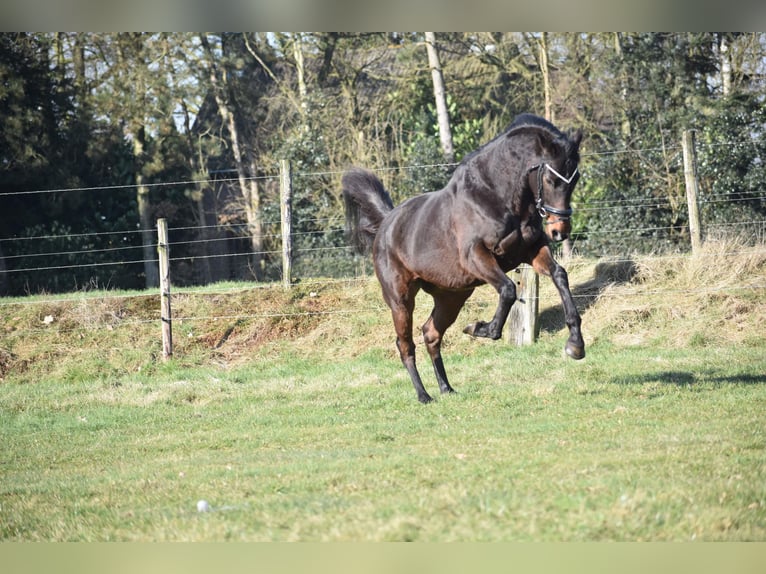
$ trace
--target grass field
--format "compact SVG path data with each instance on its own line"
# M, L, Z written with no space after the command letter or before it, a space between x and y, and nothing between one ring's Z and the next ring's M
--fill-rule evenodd
M766 355L762 327L766 312L766 258L761 247L717 270L698 258L634 261L629 267L575 260L569 274L581 304L588 356L581 363L564 359L560 309L549 285L541 283L543 331L538 344L524 348L468 338L458 327L492 312L494 293L480 289L445 342L445 363L457 393L421 406L395 353L389 317L374 280L299 285L288 292L278 287L179 292L174 296L176 355L164 364L159 358L158 297L113 297L100 293L1 301L4 321L0 352L0 539L7 541L214 541L623 541L766 541ZM427 389L436 396L436 386L424 354L418 355ZM422 322L430 309L424 296L415 315ZM207 500L213 511L199 513L197 500Z

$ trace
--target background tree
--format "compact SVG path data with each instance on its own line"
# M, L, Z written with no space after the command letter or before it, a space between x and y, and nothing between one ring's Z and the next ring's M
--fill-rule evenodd
M256 139L254 122L246 120L245 104L240 99L241 85L255 77L262 82L266 81L265 74L258 74L258 69L253 66L246 66L244 62L244 45L241 35L222 34L217 37L215 47L210 41L207 34L201 34L200 38L212 92L221 120L227 131L230 150L237 176L240 200L237 204L243 211L246 217L252 250L251 256L253 276L257 279L262 279L264 275L264 253L262 207L262 199L258 176L259 172L257 158L252 141ZM247 84L257 92L259 86L252 81Z
M276 279L280 272L272 253L279 251L277 165L282 158L293 161L295 226L300 274L343 274L355 264L343 247L339 174L353 163L378 170L396 202L444 186L454 167L441 147L439 116L423 33L94 34L93 33L0 33L0 211L11 216L0 217L0 289L10 293L71 290L88 286L143 287L154 282L154 221L162 215L170 220L175 283L186 284L241 278ZM582 178L575 196L574 248L585 255L686 249L688 237L680 143L682 130L696 129L703 229L764 235L751 227L764 218L765 33L545 34L462 32L437 35L455 161L504 130L519 112L547 113L562 130L583 127Z
M431 70L434 93L434 97L437 114L437 120L442 150L446 161L450 162L454 161L454 153L450 121L447 105L447 99L445 91L444 82L436 39L434 32L425 32L425 43L428 57L429 66Z

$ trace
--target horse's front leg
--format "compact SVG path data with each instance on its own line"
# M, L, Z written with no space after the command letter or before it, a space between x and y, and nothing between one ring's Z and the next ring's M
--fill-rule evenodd
M498 304L494 316L490 322L479 321L471 324L464 328L463 332L476 337L484 337L496 340L501 338L503 329L511 308L517 298L515 285L512 281L499 266L493 254L483 246L477 245L474 249L466 267L478 278L495 288L499 296Z
M516 289L514 284L510 279L506 282L503 282L497 289L499 297L498 304L494 316L490 322L479 321L470 324L463 329L463 332L475 337L483 337L497 340L501 338L503 329L512 306L516 299Z
M569 329L570 334L565 347L566 354L572 358L578 360L585 357L585 347L581 331L581 319L576 307L569 285L567 272L553 257L548 245L540 249L531 262L534 269L539 273L550 277L559 292L565 313L565 322Z

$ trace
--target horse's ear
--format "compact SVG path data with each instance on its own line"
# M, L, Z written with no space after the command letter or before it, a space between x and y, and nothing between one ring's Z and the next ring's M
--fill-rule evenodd
M583 137L583 133L582 129L577 129L574 133L570 138L572 145L573 150L578 150Z
M535 154L542 155L544 150L546 150L550 144L550 134L539 127L534 125L522 125L510 130L506 135L506 137L510 137L523 134L527 134L534 137L532 138L535 149Z

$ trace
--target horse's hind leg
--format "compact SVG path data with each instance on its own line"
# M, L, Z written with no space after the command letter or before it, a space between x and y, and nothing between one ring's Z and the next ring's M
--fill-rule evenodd
M448 381L441 354L441 344L444 333L455 321L466 300L471 296L473 290L457 292L444 292L432 293L434 301L434 308L429 318L422 328L425 343L432 362L441 393L449 393L454 392Z
M400 308L392 309L397 338L396 343L400 356L402 362L410 377L418 399L422 403L428 403L432 401L432 397L427 392L424 387L420 376L416 366L416 357L415 346L412 334L412 309Z
M413 313L415 296L419 287L412 285L405 289L405 295L391 295L384 286L384 298L391 309L393 321L397 337L396 344L402 362L410 377L417 394L418 400L422 403L430 403L432 398L425 389L416 366L416 358L415 345L412 334L413 326Z

